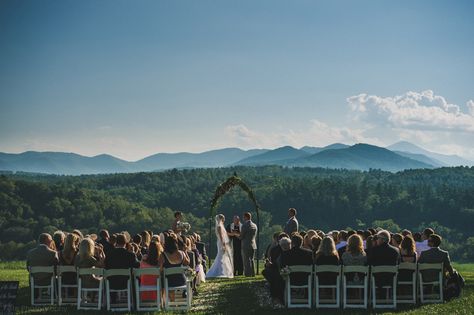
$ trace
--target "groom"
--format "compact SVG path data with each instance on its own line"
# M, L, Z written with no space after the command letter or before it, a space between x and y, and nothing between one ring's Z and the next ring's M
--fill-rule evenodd
M251 214L247 211L243 216L244 222L242 226L239 238L241 239L241 250L244 268L244 274L246 277L255 276L255 271L254 260L256 248L257 248L255 239L257 232L257 228L256 224L251 221Z

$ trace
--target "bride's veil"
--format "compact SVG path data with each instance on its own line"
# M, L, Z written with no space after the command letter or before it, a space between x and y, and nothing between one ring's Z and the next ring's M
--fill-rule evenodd
M219 227L221 227L222 231L225 231L225 227L223 223L223 220L225 220L225 216L223 214L219 214L215 216L215 228L216 236L219 232ZM224 244L227 244L229 241L229 237L228 239L227 233L223 233L223 240Z

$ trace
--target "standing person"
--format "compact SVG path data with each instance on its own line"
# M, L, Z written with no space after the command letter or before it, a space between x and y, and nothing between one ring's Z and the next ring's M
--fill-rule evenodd
M232 224L227 225L227 231L230 238L232 242L231 242L233 249L233 254L234 274L235 276L239 275L243 275L243 263L241 249L241 241L239 237L242 225L239 216L234 216Z
M177 234L177 235L181 235L181 229L180 224L182 220L182 212L180 211L176 211L174 215L175 219L172 225L172 228L173 232Z
M215 231L217 238L217 247L218 251L215 259L206 276L208 278L218 277L221 278L233 278L234 274L232 249L230 243L227 233L224 227L225 218L223 214L218 214L215 218L216 224Z
M241 232L239 237L241 240L241 249L243 261L244 273L245 277L255 276L255 265L254 261L256 248L257 250L256 240L255 240L258 228L257 228L256 224L251 221L251 213L247 212L243 214L244 224L242 225Z
M285 233L288 234L291 238L291 234L298 231L299 226L298 221L296 218L296 216L297 212L295 208L290 208L288 211L288 215L289 219L286 224L284 230Z

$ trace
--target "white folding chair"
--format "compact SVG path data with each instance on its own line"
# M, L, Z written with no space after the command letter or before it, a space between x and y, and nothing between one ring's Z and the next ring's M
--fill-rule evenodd
M29 269L30 286L31 296L31 305L35 306L38 305L54 305L55 299L54 292L55 284L55 273L54 266L30 266ZM44 278L46 283L46 277L50 278L48 284L38 284L38 277ZM35 291L38 290L37 298L35 298ZM35 281L35 275L37 279Z
M103 286L103 278L104 270L101 268L80 268L77 270L78 278L78 284L77 307L78 310L84 310L95 309L100 310L102 306ZM83 277L97 277L98 280L97 287L85 287L83 284ZM97 301L98 302L94 303L93 298L89 297L90 293L97 293Z
M165 310L188 310L191 308L192 294L191 284L191 280L186 277L185 273L190 268L186 267L174 267L170 268L165 268L164 273L164 283L165 291L164 289L165 305ZM178 286L170 286L168 283L168 276L175 275L181 275L185 276L185 281L184 285ZM173 291L175 297L174 301L170 301L170 291ZM181 293L183 297L180 296Z
M371 275L372 283L371 281L372 293L372 306L374 309L379 308L396 308L397 302L397 278L398 266L371 266ZM376 276L382 274L392 274L392 278L391 285L386 285L379 287L376 286ZM377 299L377 289L381 289L385 291L385 299Z
M133 269L133 273L135 284L136 306L137 311L159 311L161 308L161 288L160 281L161 283L160 272L160 268L137 268ZM156 285L143 285L140 281L140 277L145 275L148 276L156 277ZM151 293L156 293L156 301L148 300L142 301L141 294L146 292Z
M78 289L77 280L77 272L75 266L67 266L60 265L57 266L58 292L58 305L75 305L77 302L77 287ZM74 275L74 279L76 280L76 284L63 284L63 278L65 274ZM71 291L73 292L71 295Z
M405 262L399 264L398 268L397 289L397 304L416 304L417 300L416 292L417 290L416 280L417 274L417 263L412 263ZM402 273L411 274L410 279L402 280L401 281L400 277ZM411 289L411 294L405 294L403 291L406 290L406 293L408 293L407 287Z
M315 291L316 299L315 297L316 304L316 308L340 308L340 286L341 270L341 266L337 265L315 265ZM335 281L331 284L321 284L320 282L319 275L322 273L334 273L336 277L335 276ZM331 298L322 299L320 289L327 290L331 290L332 292Z
M286 304L287 308L312 308L312 295L313 297L312 289L313 267L312 265L294 265L294 266L288 266L289 272L288 276L285 280L285 296ZM307 273L307 280L305 284L299 285L291 284L291 273ZM295 289L298 293L296 297L291 294Z
M104 272L104 277L106 286L106 290L107 310L114 311L131 311L131 298L132 294L131 285L131 273L130 269L105 269ZM110 282L114 277L121 277L119 278L127 277L127 283L125 288L116 289L112 289ZM114 303L111 295L113 292L116 296L116 302ZM123 294L126 294L126 305L122 300Z
M368 305L368 290L369 266L343 266L342 273L342 282L343 308L360 308L367 309ZM349 290L357 292L362 298L349 299ZM348 281L348 275L355 275L356 273L360 281L356 282L354 280Z
M423 304L428 303L443 303L443 275L444 271L443 267L443 263L422 263L418 265L420 302ZM433 279L433 281L429 281L423 280L427 273L436 273L436 279ZM430 293L425 293L425 287L428 287L434 292ZM438 290L435 293L435 288Z

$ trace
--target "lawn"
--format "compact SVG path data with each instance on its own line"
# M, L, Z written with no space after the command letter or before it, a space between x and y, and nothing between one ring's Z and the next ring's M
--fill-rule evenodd
M290 310L278 308L274 309L267 294L264 279L260 276L253 278L238 277L231 280L217 280L209 281L201 286L199 295L194 298L191 314L237 314L248 313L271 314L278 313L283 314L290 313L299 314L303 313L332 314L366 314L371 311L346 311L338 310L332 311L324 310L320 311L314 310ZM384 314L451 314L474 314L474 264L455 264L456 269L461 272L466 281L463 297L445 304L427 305L416 307L404 307L397 310L384 312ZM13 280L20 281L20 287L17 302L17 314L109 314L105 311L99 312L88 311L78 312L72 307L29 307L28 275L26 271L24 262L1 262L0 267L0 281ZM148 314L143 312L134 314ZM158 314L166 314L164 311Z

